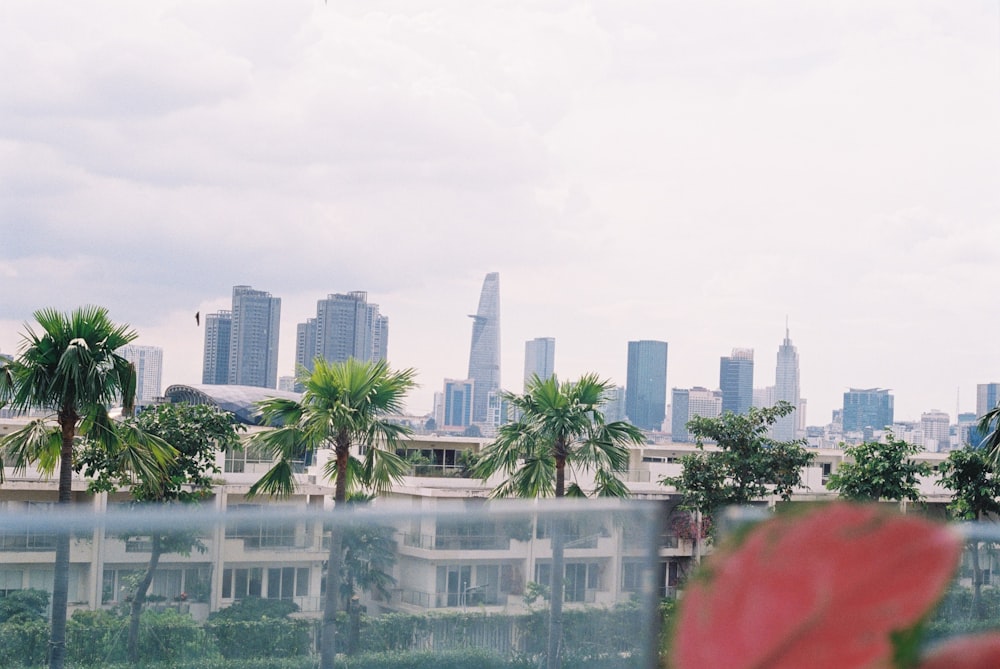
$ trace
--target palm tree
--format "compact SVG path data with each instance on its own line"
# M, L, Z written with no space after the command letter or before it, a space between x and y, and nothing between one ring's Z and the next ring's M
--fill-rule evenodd
M984 435L978 447L984 449L989 455L991 461L994 466L1000 464L1000 404L985 413L979 420L977 427L979 435Z
M305 452L332 446L334 455L324 472L335 484L335 510L346 513L349 492L363 488L378 494L385 492L407 472L407 463L394 452L398 439L410 432L408 428L386 421L384 417L401 411L404 397L414 385L415 370L392 371L385 361L364 362L353 359L331 363L320 358L315 360L312 372L303 371L299 378L305 388L300 400L272 398L258 404L265 424L280 425L276 429L256 434L252 439L273 455L276 463L249 490L250 495L264 493L276 496L286 496L292 493L295 485L291 463ZM335 656L335 620L340 590L339 584L333 581L341 578L343 557L343 528L336 522L332 525L327 574L327 583L321 637L321 669L333 669ZM350 452L355 444L365 449L360 459Z
M113 323L103 307L85 306L66 314L53 309L39 310L33 314L41 330L37 333L27 325L18 357L0 368L0 403L22 412L34 409L53 410L58 431L52 427L51 417L36 419L2 439L2 455L7 465L23 472L32 463L44 474L51 476L58 467L58 505L70 504L75 442L78 432L103 445L122 469L151 473L171 460L173 450L161 440L143 438L134 431L126 435L118 430L109 417L107 407L120 400L128 412L133 404L136 384L134 367L115 351L136 338L136 333L127 326ZM64 663L70 546L69 531L57 533L55 556L49 665L53 669L62 669Z
M506 478L492 493L494 497L583 497L587 494L575 479L577 473L591 472L594 479L593 494L597 496L625 497L630 493L617 474L627 469L629 458L629 446L642 443L644 439L639 429L623 421L606 423L599 405L612 385L593 374L589 374L572 383L561 384L554 378L543 380L535 376L529 383L524 395L505 394L505 398L520 416L518 420L501 426L495 441L484 449L474 471L474 475L485 480L500 472ZM549 669L561 667L561 647L565 533L562 519L554 518L552 525L552 556L550 614L546 661ZM567 485L567 468L574 477Z

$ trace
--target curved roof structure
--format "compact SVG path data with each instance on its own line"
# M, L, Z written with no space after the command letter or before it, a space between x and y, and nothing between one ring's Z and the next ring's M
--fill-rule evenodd
M271 398L291 399L297 401L301 399L300 393L253 386L197 384L176 384L167 387L163 395L172 403L202 404L212 406L234 414L239 422L250 425L259 425L256 405L259 401Z

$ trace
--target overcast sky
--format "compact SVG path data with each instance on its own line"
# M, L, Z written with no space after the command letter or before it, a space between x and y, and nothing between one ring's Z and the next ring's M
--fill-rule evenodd
M200 383L203 335L193 316L229 307L233 284L248 284L283 298L279 375L292 374L295 324L315 314L315 301L329 293L364 289L390 319L389 358L394 367L417 367L421 388L411 397L410 410L427 412L443 378L466 376L472 320L484 274L500 272L504 387L520 391L525 339L556 337L556 372L565 379L593 370L624 386L628 340L669 341L668 387L717 386L719 358L735 347L755 348L755 386L771 385L786 318L799 353L808 424L826 424L848 386L893 388L897 419L917 419L924 410L974 410L976 384L1000 379L1000 0L668 1L595 0L342 2L338 0L93 2L4 0L0 22L0 352L13 353L36 308L101 304L140 332L138 343L164 347L164 383Z

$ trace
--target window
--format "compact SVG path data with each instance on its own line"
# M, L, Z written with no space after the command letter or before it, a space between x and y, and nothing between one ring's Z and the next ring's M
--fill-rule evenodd
M263 568L257 567L253 568L228 568L223 570L223 599L233 599L238 600L248 597L261 597L263 580Z
M625 561L623 564L622 579L622 591L627 592L641 592L643 584L643 563L636 561Z

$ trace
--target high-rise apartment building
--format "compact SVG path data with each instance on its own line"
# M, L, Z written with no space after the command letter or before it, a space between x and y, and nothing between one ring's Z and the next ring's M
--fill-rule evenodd
M137 408L154 403L157 398L161 397L162 370L163 348L154 346L143 346L130 344L120 348L117 352L132 364L136 372L136 381L135 404Z
M281 299L274 297L266 291L256 290L249 286L241 285L233 287L232 321L230 343L228 384L233 385L243 385L270 388L277 388L277 364Z
M948 451L950 446L950 434L951 430L949 413L938 410L921 413L921 419L920 423L922 436L922 446L927 450L933 452Z
M470 379L462 380L446 379L444 386L444 406L443 427L467 427L473 423L473 409L476 392L474 380Z
M668 343L663 341L650 340L628 341L627 379L626 388L626 412L630 422L641 429L652 431L660 431L666 415L666 388Z
M671 396L671 438L673 442L682 443L691 441L691 435L687 429L687 423L696 416L707 417L716 417L722 414L724 398L722 391L714 391L701 387L696 387L689 389L673 388Z
M331 362L342 362L352 358L365 362L386 358L388 337L388 319L380 314L378 304L368 303L366 291L354 291L344 294L331 294L317 302L317 316L297 325L296 348L296 369L303 367L307 370L312 371L315 358L319 357Z
M493 272L486 275L482 288L476 315L470 315L474 320L471 341L468 378L474 382L475 390L473 394L472 423L487 423L489 394L500 390L500 315L499 292L499 273Z
M992 382L991 383L977 384L977 396L976 413L979 418L997 406L1000 401L1000 383Z
M741 348L733 348L731 356L720 358L720 378L719 385L722 395L722 412L731 412L737 414L746 414L753 404L753 378L754 368L753 349Z
M231 342L232 320L232 311L221 311L213 314L207 314L205 318L205 330L202 384L224 385L229 383L230 346Z
M788 328L786 323L786 335L778 350L776 365L776 377L774 391L774 402L785 401L792 405L795 409L790 413L777 419L771 428L771 437L778 441L790 441L797 438L797 428L800 422L799 412L801 402L799 372L799 361L797 349L791 342Z
M554 376L554 365L555 339L550 337L543 337L527 341L525 345L524 384L525 391L534 376L542 380L546 380Z
M881 430L894 424L894 399L889 390L876 388L868 389L858 389L853 388L844 393L842 419L844 433L853 432L862 432L867 428L874 430Z

